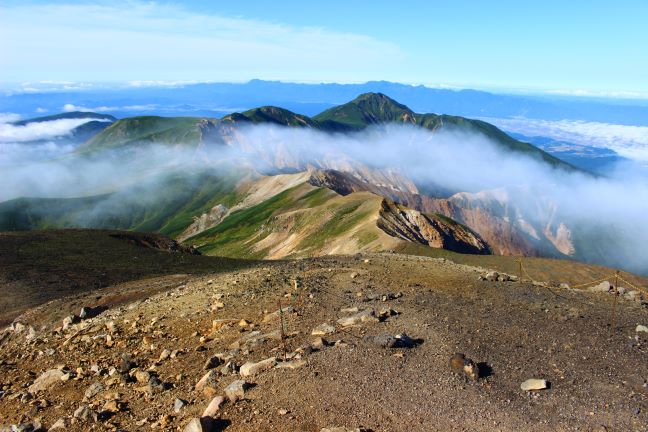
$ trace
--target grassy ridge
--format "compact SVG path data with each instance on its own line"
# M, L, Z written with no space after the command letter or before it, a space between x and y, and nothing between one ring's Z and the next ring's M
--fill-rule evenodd
M233 205L239 198L235 188L242 174L231 171L222 171L217 174L207 173L181 174L177 173L154 178L111 194L77 198L21 198L0 203L0 231L9 231L57 228L82 227L86 228L121 229L148 232L159 232L172 236L178 235L192 222L194 217L206 212L218 203Z
M308 256L328 247L329 243L342 242L350 245L354 243L366 245L378 239L377 229L370 216L375 213L380 198L374 196L367 200L368 194L354 194L342 197L325 188L314 188L307 184L301 184L278 194L254 206L233 213L216 226L189 239L188 242L197 245L202 253L233 257L262 258L270 254L270 245L275 246L290 237L294 237L287 246L288 250L287 256ZM273 233L279 237L266 246L263 241Z
M571 170L575 168L530 144L516 140L491 124L482 121L453 116L415 113L405 106L380 93L366 93L347 103L327 110L312 118L278 107L267 106L256 108L240 113L234 113L219 119L182 117L168 118L152 116L135 117L119 120L89 140L79 151L86 152L109 148L116 148L145 143L159 143L179 145L197 145L207 140L222 142L218 125L223 124L233 125L250 123L257 124L273 124L292 127L308 127L330 132L344 132L360 130L374 124L396 123L413 124L434 131L441 129L477 133L490 139L508 151L519 152L537 158L555 167Z
M142 116L123 119L114 123L95 136L79 149L80 152L85 152L102 149L117 148L145 143L154 143L187 145L199 143L202 137L200 125L205 119L188 117L172 117Z

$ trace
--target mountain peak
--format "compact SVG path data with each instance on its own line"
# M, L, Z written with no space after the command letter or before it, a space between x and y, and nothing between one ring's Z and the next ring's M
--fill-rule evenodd
M348 103L330 109L323 112L314 118L317 121L330 127L334 127L340 129L358 129L363 128L371 124L383 123L397 121L409 121L415 113L406 106L401 104L382 93L364 93Z
M298 126L315 127L315 123L310 118L293 112L283 108L272 106L263 106L261 107L251 109L242 113L235 113L226 117L225 120L237 120L239 121L245 119L254 123L271 123L286 126Z

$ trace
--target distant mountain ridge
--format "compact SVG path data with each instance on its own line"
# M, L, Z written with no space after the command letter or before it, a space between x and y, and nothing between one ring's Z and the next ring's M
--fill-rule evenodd
M292 154L289 140L277 147L257 148L246 142L245 129L251 125L269 125L350 136L371 127L379 134L389 130L385 125L404 125L429 131L433 134L443 131L464 133L468 136L479 135L489 140L504 154L531 157L548 169L574 173L577 169L532 145L515 139L489 123L455 116L419 113L381 93L368 93L310 118L279 107L265 106L226 115L221 118L140 116L118 119L78 148L78 154L100 160L105 150L126 149L146 164L150 143L187 149L191 158L209 160L210 152L204 150L233 147L248 154L248 159L236 160L233 175L224 176L216 166L208 166L212 174L176 166L154 178L144 172L118 190L99 196L91 191L80 199L19 199L0 204L0 226L10 230L75 226L161 232L186 242L196 243L204 252L238 257L273 258L342 252L349 253L358 248L377 250L389 249L392 240L383 236L471 253L582 258L597 262L605 254L598 250L587 251L589 234L579 232L577 227L565 225L559 209L543 198L542 191L522 188L508 190L452 190L440 183L418 183L408 176L407 167L383 169L344 156L343 152L323 160L302 159ZM279 187L287 173L300 177L300 183ZM533 204L524 208L518 205L520 196L528 196ZM250 185L258 175L267 180ZM321 224L331 217L337 218L330 225ZM315 243L304 240L305 236L318 238ZM250 163L250 158L262 163Z
M379 81L354 84L321 83L312 84L259 80L252 80L244 83L208 83L188 84L169 87L132 87L75 91L62 91L42 93L13 93L0 95L0 103L4 111L28 116L39 108L54 112L66 104L70 104L88 107L99 107L118 117L128 117L146 115L216 117L258 106L279 106L304 115L313 116L328 108L345 102L363 93L383 93L418 112L442 113L473 118L482 117L510 118L519 116L548 120L561 120L565 119L648 126L648 102L639 100L574 97L558 95L527 95L469 89L457 89Z
M507 151L519 152L541 160L552 166L571 171L575 168L530 144L516 140L491 124L482 121L453 116L415 113L406 106L381 93L366 93L345 104L326 110L312 118L278 107L266 106L228 115L220 119L181 117L161 117L155 116L126 118L117 121L94 137L82 147L82 151L89 152L131 144L153 142L172 144L199 145L203 143L215 143L222 144L232 125L259 124L270 124L293 127L307 127L329 132L350 132L360 130L372 125L393 123L414 125L433 131L445 129L480 134L500 145Z

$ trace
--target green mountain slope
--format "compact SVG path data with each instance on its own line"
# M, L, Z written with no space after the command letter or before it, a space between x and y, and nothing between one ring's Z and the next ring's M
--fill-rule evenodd
M186 117L170 117L144 116L128 118L117 121L91 139L78 150L84 152L113 148L121 148L133 145L153 143L176 145L198 145L215 127L217 122L209 119Z
M414 114L409 108L380 93L367 93L359 96L352 101L343 105L331 108L315 116L314 120L321 124L323 129L330 130L355 130L364 128L370 125L375 124L394 122L411 122Z
M238 122L250 122L255 124L264 123L276 124L284 126L307 127L319 127L319 125L307 116L301 115L279 107L269 106L256 108L240 113L235 113L227 116L222 119L223 121Z
M232 205L237 201L236 183L240 180L241 173L230 171L221 171L217 173L174 174L149 179L141 183L110 194L76 198L20 198L0 203L0 231L11 231L56 228L87 228L122 229L146 232L158 232L172 236L178 235L192 222L194 217L207 211L217 203L223 202Z
M553 166L572 171L578 169L528 143L519 141L511 137L493 125L479 120L468 119L463 117L432 114L419 114L415 113L405 106L380 93L366 93L347 103L327 110L314 117L324 130L340 131L359 130L375 124L392 123L410 124L419 126L432 131L446 130L480 134L491 140L496 144L503 146L505 150L522 153L539 159Z
M229 257L266 258L272 259L354 253L361 251L386 251L399 247L404 242L415 242L430 247L442 247L466 253L488 254L491 250L477 235L465 227L439 215L425 215L395 204L369 192L357 192L342 196L328 189L313 186L305 182L282 191L256 204L232 212L215 226L189 238L186 242L196 245L202 253Z
M574 167L554 157L530 144L516 140L491 124L482 121L453 116L415 113L407 107L380 93L366 93L347 103L327 110L312 118L278 107L268 106L256 108L240 113L234 113L219 119L181 117L169 118L152 116L127 118L117 121L90 139L79 151L87 152L110 148L118 148L145 143L157 143L196 146L204 143L215 142L220 144L231 140L230 136L233 129L246 124L271 124L292 127L306 127L319 129L328 132L350 132L363 129L371 125L393 123L417 125L432 131L445 130L478 133L488 138L508 151L519 152L541 160L553 166L572 171Z

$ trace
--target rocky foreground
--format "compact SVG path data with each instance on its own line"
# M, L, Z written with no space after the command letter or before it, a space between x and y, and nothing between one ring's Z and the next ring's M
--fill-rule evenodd
M80 297L55 300L22 315L0 335L0 430L59 430L300 431L559 430L648 431L648 310L640 294L618 296L614 330L610 326L613 296L605 283L586 291L523 281L441 259L381 254L258 264L248 269L198 277L178 275L132 282ZM125 291L141 293L101 307L97 299L111 292L116 299Z

